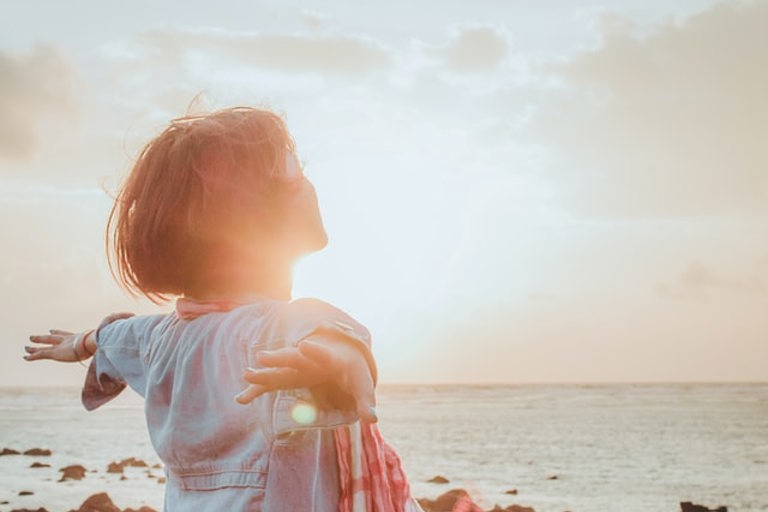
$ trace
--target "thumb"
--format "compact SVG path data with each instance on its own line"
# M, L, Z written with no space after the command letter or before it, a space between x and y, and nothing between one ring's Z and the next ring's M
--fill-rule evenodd
M376 423L378 419L376 408L375 390L372 378L366 367L361 367L351 373L348 378L349 390L350 394L354 397L358 414L363 422L372 423Z

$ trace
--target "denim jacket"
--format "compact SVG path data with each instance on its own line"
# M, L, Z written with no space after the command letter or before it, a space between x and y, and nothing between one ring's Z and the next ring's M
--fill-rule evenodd
M98 349L90 365L82 394L82 401L88 411L103 405L128 386L145 398L146 420L152 444L165 465L167 480L164 510L168 512L306 511L329 512L338 510L339 493L338 474L333 428L354 423L359 417L353 408L330 407L328 401L320 400L319 388L267 392L246 406L235 403L234 396L246 386L241 376L246 367L259 368L255 355L260 350L295 346L302 338L330 331L358 344L367 358L375 382L376 371L370 349L370 334L366 328L338 308L317 299L277 300L265 299L222 313L209 313L191 320L182 320L175 314L137 316L101 325L96 334Z

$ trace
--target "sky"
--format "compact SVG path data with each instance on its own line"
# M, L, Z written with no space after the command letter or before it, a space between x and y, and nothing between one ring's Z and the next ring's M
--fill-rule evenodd
M265 106L284 114L308 176L316 186L329 239L326 250L302 259L296 267L293 295L319 297L345 310L371 330L381 382L448 383L768 381L768 162L768 1L563 1L383 2L327 1L120 2L31 0L6 7L0 42L0 293L4 330L0 345L0 386L79 385L86 371L81 366L21 360L28 335L54 328L84 331L115 310L148 314L171 309L127 296L110 277L104 247L104 227L114 194L142 146L178 116L236 105Z

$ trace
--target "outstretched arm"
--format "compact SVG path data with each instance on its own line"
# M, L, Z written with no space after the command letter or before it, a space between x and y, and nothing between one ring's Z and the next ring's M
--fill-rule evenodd
M95 329L88 330L80 333L76 333L52 328L47 335L31 335L29 339L38 346L24 346L27 353L23 358L28 361L33 361L47 359L62 362L77 362L90 358L98 348L95 335ZM132 313L116 313L106 317L100 325L105 325L114 321L132 316Z

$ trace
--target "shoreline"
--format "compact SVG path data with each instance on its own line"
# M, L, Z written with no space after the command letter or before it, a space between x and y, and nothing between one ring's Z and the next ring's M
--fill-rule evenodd
M768 386L718 386L714 387L664 386L578 388L543 386L483 387L472 389L383 386L378 398L382 433L401 455L414 497L435 499L450 489L465 488L484 511L515 504L532 507L537 512L634 512L678 510L680 501L691 501L715 507L722 504L740 512L768 511L768 460L763 441L768 432L764 413L768 404ZM61 388L51 391L38 388L29 392L0 393L0 451L4 445L22 451L36 446L53 449L53 455L44 459L0 457L0 501L9 500L10 505L0 505L0 512L26 507L35 510L43 505L51 512L73 510L92 494L106 490L117 505L136 507L143 503L156 508L162 503L163 487L134 467L125 468L127 481L106 473L108 463L134 456L154 465L158 459L146 430L142 399L132 393L124 393L107 406L91 412L83 411L77 391ZM60 468L75 464L98 470L79 481L58 482ZM428 483L436 475L445 475L450 484ZM50 468L29 468L35 460L51 464ZM36 492L30 496L17 496L22 489ZM504 494L513 487L520 491L517 495Z

